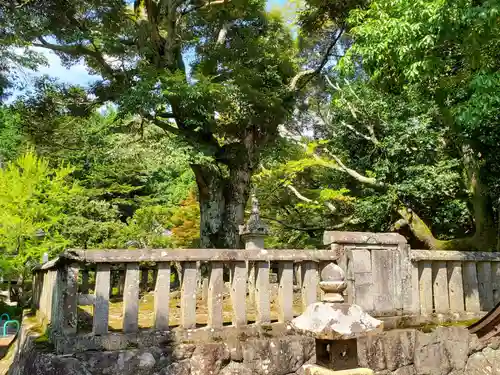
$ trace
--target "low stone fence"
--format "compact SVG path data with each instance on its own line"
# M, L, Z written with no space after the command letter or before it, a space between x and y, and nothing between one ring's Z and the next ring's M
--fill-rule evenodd
M414 295L419 300L420 313L424 315L432 313L477 313L486 312L492 309L500 300L500 253L453 251L410 250L410 256L413 267L414 278L418 278L418 289L419 293Z
M301 282L300 297L304 308L318 300L319 270L336 259L335 253L329 250L266 250L260 249L224 250L210 249L150 250L69 250L56 259L41 266L34 274L34 304L41 319L50 327L51 337L59 352L70 352L89 349L121 349L131 345L138 345L139 321L140 262L153 263L156 275L156 283L154 291L154 321L152 331L147 333L146 346L165 339L174 328L169 325L170 301L171 263L176 262L181 266L180 316L179 327L175 332L177 336L188 340L217 335L224 339L226 332L237 329L238 334L260 331L264 327L269 332L282 329L294 316L293 308L294 294L294 266L300 266ZM123 298L122 329L118 332L108 332L111 280L117 266L125 267L125 280ZM205 302L208 315L207 324L203 326L197 325L197 296L199 268L202 263L208 270L208 296ZM278 265L278 276L277 321L272 322L270 292L270 262ZM224 274L226 269L230 276L230 305L232 324L225 327L223 316ZM93 304L92 333L83 334L80 330L79 323L80 306ZM81 294L82 270L95 269L95 283L94 294ZM247 311L251 307L255 312L254 321L249 323Z
M346 271L347 301L358 305L371 315L379 318L396 317L397 324L418 325L426 321L465 320L481 317L500 300L500 253L412 250L401 235L393 233L325 232L324 243L332 248L328 250L263 250L263 242L247 241L247 248L239 250L196 249L88 250L68 250L57 259L44 264L35 271L33 303L41 320L50 327L51 336L60 352L69 352L89 349L119 349L132 345L141 345L138 315L141 290L154 289L151 311L153 318L152 330L144 335L147 345L167 339L195 340L215 337L221 339L238 335L265 335L266 330L279 334L286 331L287 324L297 313L294 309L294 300L300 299L301 311L318 300L320 276L323 266L335 261ZM171 268L180 270L179 315L175 330L171 325ZM110 333L110 298L114 284L123 298L120 328ZM93 310L90 333L79 328L81 307L91 305ZM208 281L202 299L198 298L202 268ZM196 320L201 303L207 319L202 323ZM271 277L271 264L277 268L277 277ZM89 294L89 275L93 281L92 294ZM296 273L300 280L295 284ZM228 322L228 308L231 316Z
M346 292L349 302L357 304L372 315L377 317L392 316L412 316L424 319L432 315L447 316L451 319L466 319L480 317L493 308L500 300L500 253L490 252L456 251L412 250L403 236L393 233L325 232L324 242L331 245L332 250L338 255L341 267L345 269L348 287Z

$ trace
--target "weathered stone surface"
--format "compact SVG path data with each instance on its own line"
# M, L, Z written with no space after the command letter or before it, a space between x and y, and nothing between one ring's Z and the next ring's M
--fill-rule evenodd
M185 360L177 362L176 362L169 365L160 370L161 371L157 374L160 375L190 375L191 373L190 362L189 360Z
M466 362L469 348L469 333L462 327L438 327L435 332L436 339L443 343L446 353L446 355L449 360L451 367L456 370L461 370L465 369Z
M251 375L254 373L250 369L241 363L233 362L230 363L230 364L223 369L220 373L220 375Z
M388 370L394 371L399 368L403 368L413 363L413 359L415 348L415 344L416 332L413 330L395 330L387 332L384 336L384 351L386 359L386 366Z
M382 371L386 369L385 353L384 344L384 334L381 335L371 336L358 340L358 362L361 367L371 368L376 371Z
M356 305L333 304L320 302L309 305L302 315L292 320L292 326L298 331L305 334L312 335L316 338L329 340L348 339L362 337L368 333L381 332L383 327L382 322L372 317Z
M294 335L281 337L273 337L257 339L243 339L232 342L193 343L185 344L169 344L118 351L88 351L68 356L56 355L50 352L50 347L37 345L31 338L22 347L8 375L198 375L305 375L303 364L315 364L315 339L310 337ZM358 343L359 366L370 368L380 375L500 375L500 337L486 342L479 342L462 327L438 327L429 334L412 329L390 331L361 339Z
M442 342L439 341L435 332L429 333L417 332L414 359L414 363L417 374L428 375L445 375L452 370L445 348Z
M198 346L193 353L191 360L191 375L217 375L223 367L229 363L230 359L230 353L228 347L222 343L211 343Z
M480 341L477 337L476 335L470 335L469 338L469 347L468 354L469 356L474 353L478 352L484 349L488 344L487 342Z
M373 370L364 368L359 368L347 370L335 371L324 368L319 366L313 365L304 366L305 371L305 375L372 375L374 374Z
M395 233L383 233L361 232L332 231L325 231L323 237L323 242L325 245L329 245L333 243L340 244L390 244L388 245L406 244L406 239L402 235Z
M227 343L229 349L231 362L232 361L237 362L242 362L243 360L243 354L241 342L237 341L233 342L231 342Z
M137 365L141 368L153 368L156 362L156 361L152 354L147 352L143 353L138 356L139 361L139 365Z
M488 347L494 350L498 350L500 347L500 337L493 337L488 345Z
M25 374L38 375L46 374L57 375L74 375L85 374L86 372L79 360L72 358L61 358L51 355L46 355L42 356L34 356L32 361L27 361L19 373L17 374L21 375Z
M410 366L406 366L398 368L397 370L393 372L393 375L416 375L416 371L414 366L412 365L408 365Z
M491 365L487 360L485 356L482 352L478 352L471 355L468 359L466 366L465 373L468 375L480 375L478 374L487 375L492 375L498 373L493 371L493 367Z
M251 369L253 374L266 375L284 375L295 372L311 357L314 350L314 340L310 338L297 336L291 336L273 340L251 340L242 343L243 357L243 363L247 368Z
M187 359L191 358L196 348L196 345L192 344L179 344L181 345L176 345L174 350L172 352L172 357L176 360L180 360Z

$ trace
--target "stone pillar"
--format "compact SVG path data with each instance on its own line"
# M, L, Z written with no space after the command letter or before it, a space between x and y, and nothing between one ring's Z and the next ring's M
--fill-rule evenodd
M331 370L349 370L354 369L358 366L357 347L357 339L367 335L381 332L383 328L383 323L367 314L360 306L344 302L343 293L347 286L344 272L335 262L328 262L320 266L320 280L319 284L322 291L322 301L309 305L303 314L291 321L292 325L297 332L316 337L316 354L317 364ZM311 374L319 374L322 372L312 372L310 368L303 368Z
M268 227L260 218L259 207L259 203L254 193L252 196L252 210L249 218L247 222L239 228L240 235L245 244L245 250L251 250L264 249L264 240L268 233ZM255 277L256 277L254 264L247 264L248 270L248 292L251 306L255 306Z
M414 281L415 265L410 261L409 246L404 237L396 233L345 232L341 231L325 231L323 240L325 245L329 245L339 256L339 264L347 273L347 287L346 292L349 302L360 306L374 316L418 315L418 283L416 288L414 282L418 282L418 277Z

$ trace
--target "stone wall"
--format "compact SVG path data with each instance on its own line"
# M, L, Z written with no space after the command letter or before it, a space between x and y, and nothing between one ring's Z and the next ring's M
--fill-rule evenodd
M470 335L465 327L438 327L431 332L425 333L414 329L394 330L385 332L377 336L360 340L358 346L359 366L371 368L379 375L489 375L500 374L500 336L485 342L480 342L475 335Z
M275 337L243 340L236 343L215 342L202 344L188 343L172 346L168 344L140 349L134 348L118 351L90 351L69 355L55 355L52 348L44 341L29 335L21 346L9 375L151 375L303 375L302 364L315 363L315 344L312 338L294 335L279 337ZM434 331L425 333L415 329L391 330L376 336L363 339L358 342L359 366L373 369L379 375L500 375L500 337L494 338L486 342L481 342L464 327L437 327Z
M280 338L258 339L250 339L234 344L219 342L202 344L188 343L173 346L167 345L141 349L132 349L117 351L90 351L69 355L55 355L49 346L39 342L33 337L29 337L24 343L23 348L11 369L9 375L114 375L293 375L303 375L302 364L315 363L315 346L314 339L293 335Z

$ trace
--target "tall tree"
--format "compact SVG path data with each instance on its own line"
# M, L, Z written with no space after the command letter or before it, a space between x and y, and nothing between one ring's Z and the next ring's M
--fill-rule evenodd
M291 166L301 169L319 165L344 174L343 183L353 195L365 198L357 203L359 220L372 228L389 229L388 220L396 211L401 218L396 226L408 226L420 243L432 249L470 249L493 250L499 245L498 224L498 146L500 139L497 131L499 111L499 17L500 5L495 1L407 1L373 0L367 8L352 11L347 24L353 43L331 78L329 94L323 97L332 102L327 108L328 115L317 113L318 122L323 124L316 135L328 138L328 143L316 144L306 154L306 159ZM329 12L325 9L315 16L320 20L329 19ZM342 78L347 78L352 84L344 84Z
M284 120L293 104L297 83L311 73L296 75L295 49L291 36L277 16L266 14L264 0L241 1L195 1L145 0L132 3L122 0L94 1L90 0L13 1L0 6L0 24L4 25L3 33L16 36L18 41L55 51L66 65L84 61L92 72L100 74L103 79L94 85L92 91L101 102L112 101L118 105L121 115L140 115L144 121L180 138L198 154L190 160L198 184L201 218L200 228L202 247L239 247L238 226L243 220L244 209L249 193L251 176L259 159L259 150L274 139L277 125Z
M463 247L475 242L477 248L492 250L498 245L498 208L498 179L491 172L497 169L499 132L494 130L498 125L500 97L498 93L500 72L499 53L500 40L498 16L500 7L497 1L474 1L470 0L450 1L401 1L375 0L366 11L353 12L351 19L355 43L346 60L350 66L361 58L363 68L377 85L387 91L406 95L419 92L423 102L430 101L438 107L438 121L450 132L446 142L454 144L460 153L473 213L475 230L473 235L453 242L454 247ZM411 210L400 211L415 234L434 248L449 247L448 244L437 241L425 223Z

